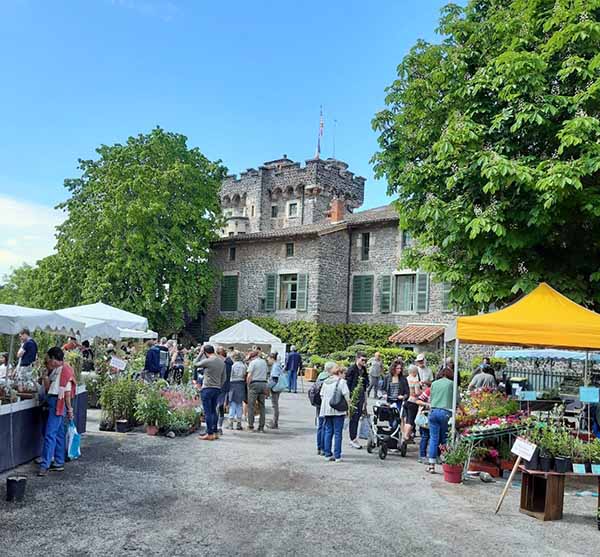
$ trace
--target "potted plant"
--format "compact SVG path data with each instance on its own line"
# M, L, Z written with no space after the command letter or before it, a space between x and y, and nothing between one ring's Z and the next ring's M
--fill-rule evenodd
M463 468L468 456L468 452L466 444L463 442L459 442L452 446L446 447L442 454L442 467L444 474L444 481L451 483L461 483L462 481Z
M555 449L555 427L549 424L543 431L539 443L539 447L540 451L539 456L539 468L545 472L549 472L553 470Z
M146 433L149 435L156 435L160 428L168 424L169 420L169 408L167 399L162 395L160 386L155 384L146 386L143 390L138 393L136 399L136 407L135 414L136 418L146 425Z
M500 477L500 471L497 464L499 453L497 449L488 447L477 447L472 454L472 458L469 464L469 471L480 472L487 472L493 477Z
M600 439L596 439L590 443L591 473L600 475Z
M575 439L574 443L573 454L573 465L573 472L577 474L586 474L586 453L584 443L581 439Z
M573 448L573 443L574 439L569 432L564 428L562 428L556 432L554 444L555 456L554 464L556 472L563 473L567 473L572 471L572 461L571 457Z

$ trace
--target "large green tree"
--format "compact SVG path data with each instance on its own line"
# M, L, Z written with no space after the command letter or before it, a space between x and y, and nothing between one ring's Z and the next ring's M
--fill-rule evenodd
M67 220L58 228L56 253L40 261L35 268L20 268L10 277L1 297L17 302L51 308L100 301L147 316L152 326L162 331L172 331L181 328L187 320L197 316L206 297L211 294L215 275L208 262L210 242L218 237L221 220L218 192L226 170L219 161L211 162L196 148L188 149L186 137L157 128L148 134L129 138L125 145L100 146L96 160L79 160L81 178L64 180L71 197L58 207L67 210Z
M472 0L464 7L449 5L443 10L439 30L442 39L438 45L419 41L398 67L398 79L387 89L386 108L377 114L372 125L379 133L380 151L374 157L376 173L387 178L390 194L396 194L401 225L412 233L414 244L405 257L405 264L431 271L439 279L452 284L451 298L461 309L472 310L503 303L545 281L577 301L600 310L600 0Z

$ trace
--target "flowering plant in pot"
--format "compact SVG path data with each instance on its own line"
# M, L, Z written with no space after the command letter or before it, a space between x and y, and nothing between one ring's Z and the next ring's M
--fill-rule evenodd
M151 385L146 385L143 390L139 392L136 398L136 407L135 414L136 418L146 425L146 432L150 435L156 435L159 429L169 423L169 405L167 399L162 394L160 384L153 384Z
M468 448L466 443L460 441L451 446L446 446L442 451L442 466L444 474L444 480L450 483L461 483L463 468L468 456Z

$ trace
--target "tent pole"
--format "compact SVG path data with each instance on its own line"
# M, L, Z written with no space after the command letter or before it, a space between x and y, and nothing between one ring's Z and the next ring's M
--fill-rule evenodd
M459 377L458 368L459 346L459 340L456 336L455 342L454 365L453 397L452 408L453 406L452 415L453 419L452 424L451 436L451 440L454 441L455 436L456 432L456 415L458 391L458 385Z
M589 351L586 350L586 355L584 371L584 385L587 386L588 386L588 367Z

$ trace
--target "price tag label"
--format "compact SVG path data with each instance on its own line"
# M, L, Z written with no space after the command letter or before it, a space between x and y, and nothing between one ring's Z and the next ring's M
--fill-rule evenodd
M112 356L110 362L110 366L111 368L115 368L121 371L125 369L127 365L127 362L119 358Z
M531 443L525 439L521 437L517 437L511 449L511 452L527 461L530 461L537 447L535 444Z
M596 387L580 387L580 401L586 403L596 403L600 402L600 389Z
M519 396L520 400L525 401L533 401L537 400L537 392L535 391L527 391L524 390L520 391Z

